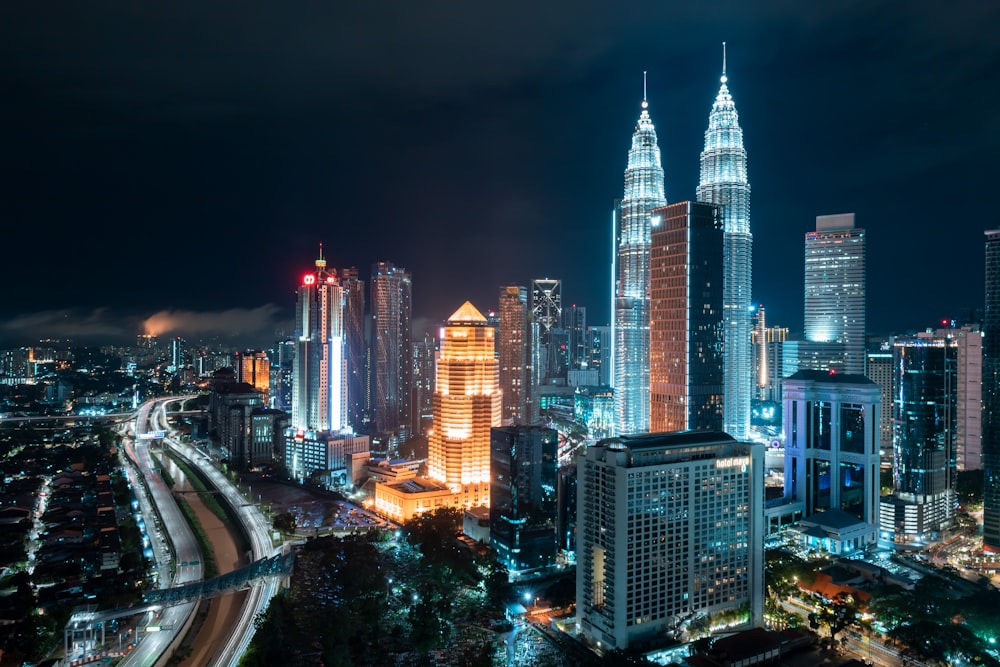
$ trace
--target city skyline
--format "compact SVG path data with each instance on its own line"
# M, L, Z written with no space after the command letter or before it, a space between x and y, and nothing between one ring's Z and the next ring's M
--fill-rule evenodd
M0 114L9 133L0 207L12 252L0 275L12 289L0 310L0 338L23 344L42 336L135 336L137 323L156 315L165 335L209 334L235 326L267 337L289 324L299 262L324 241L331 266L365 268L385 259L412 270L414 316L437 324L464 299L493 309L498 287L550 276L564 282L564 302L586 305L593 325L609 322L607 212L620 190L624 151L642 93L642 71L649 71L649 106L659 137L670 202L694 198L706 116L718 87L720 42L727 41L730 89L739 107L753 182L754 302L766 305L771 323L802 332L800 240L817 216L853 210L868 233L871 285L902 284L913 266L932 267L952 280L925 282L920 290L871 290L868 329L875 334L929 326L983 304L982 223L972 212L997 173L989 158L1000 140L991 112L999 93L985 83L1000 58L988 34L1000 10L963 1L956 5L865 3L836 9L791 7L775 2L748 8L736 4L713 12L646 5L628 14L586 3L575 11L579 26L565 27L565 7L478 9L479 14L399 7L389 18L369 9L272 9L259 15L172 7L170 12L111 4L50 14L37 7L3 7L0 31L8 64L0 80L11 93ZM945 219L951 232L945 244L923 241Z

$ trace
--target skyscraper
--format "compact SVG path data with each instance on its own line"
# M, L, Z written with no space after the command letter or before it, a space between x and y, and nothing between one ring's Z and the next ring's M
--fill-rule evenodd
M502 419L504 424L518 424L527 422L527 393L530 389L528 377L528 309L526 288L517 286L500 287L499 308L498 352L500 365L499 379L502 396Z
M881 395L878 386L862 375L848 375L815 370L801 370L783 381L785 431L784 502L792 506L781 511L787 514L794 509L802 513L801 525L811 529L802 531L803 546L841 554L862 549L876 541L879 503L879 455L877 431L881 407Z
M553 564L557 553L556 514L557 507L556 486L558 434L555 430L541 426L516 425L491 429L490 540L491 547L496 551L498 559L510 572L525 572Z
M295 326L295 351L292 394L292 429L319 431L339 430L345 428L345 389L343 339L343 293L335 271L327 269L327 261L323 258L321 246L319 258L315 260L315 271L305 274L298 290Z
M379 433L389 435L401 441L406 439L414 430L413 417L411 406L411 388L413 365L411 345L412 296L411 277L408 270L394 266L391 262L379 262L372 266L371 287L371 308L374 328L373 339L372 371L374 376L374 412L376 428Z
M752 383L751 318L752 262L752 237L749 221L749 203L750 187L747 176L747 159L737 112L727 85L725 50L721 85L711 110L704 148L700 158L700 179L696 196L698 200L721 206L724 234L723 260L725 269L723 284L724 297L725 383L725 431L740 440L746 439L749 431Z
M258 350L248 350L236 353L237 380L251 385L264 396L263 405L269 405L270 379L271 366L270 360L266 352Z
M661 635L699 614L712 614L725 610L745 610L744 625L759 625L763 614L763 445L737 442L724 433L704 431L630 436L608 439L585 449L578 457L576 604L580 632L608 649L623 649Z
M836 349L835 354L844 360L844 373L862 375L865 369L865 275L865 230L856 228L853 213L835 215L817 216L816 231L805 235L805 290L804 319L805 339L810 342L826 344Z
M881 504L881 535L884 540L898 544L925 544L936 539L936 533L952 526L955 518L956 476L957 382L958 345L954 338L927 332L914 337L896 338L893 343L894 381L894 433L893 494L884 498Z
M986 231L985 262L985 318L984 325L982 386L983 394L983 426L982 455L984 480L983 549L995 553L1000 552L1000 229Z
M500 426L501 405L498 362L495 355L494 328L489 326L486 318L469 302L465 302L448 320L440 332L440 350L437 368L436 389L433 400L434 425L429 437L427 466L429 477L445 484L455 493L466 491L479 500L472 505L489 504L490 456L490 428Z
M344 331L347 389L347 422L356 432L361 430L368 408L367 353L365 341L365 282L361 280L355 267L342 269L340 279L344 295Z
M720 207L697 202L680 202L653 210L650 261L650 430L654 432L697 430L721 431L723 427L723 233Z
M617 279L614 288L614 384L616 407L616 429L619 434L647 432L649 424L649 267L652 209L666 205L664 176L655 128L651 120L644 90L641 112L633 134L624 177L624 195L615 210L617 253Z

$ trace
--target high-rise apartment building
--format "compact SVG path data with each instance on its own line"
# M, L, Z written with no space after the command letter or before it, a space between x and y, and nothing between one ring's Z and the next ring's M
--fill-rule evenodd
M554 429L538 426L517 425L492 428L491 433L490 537L490 545L496 551L498 559L511 573L524 573L554 564L557 552L556 518L557 508L556 486L558 434Z
M376 430L381 434L403 441L414 431L413 416L411 406L411 388L413 369L411 342L412 298L411 276L407 270L395 266L390 262L379 262L372 266L371 286L371 309L373 320L373 339L372 370L374 378L374 411Z
M304 275L298 290L295 325L295 351L293 376L291 425L293 429L323 431L341 430L346 427L343 327L343 293L335 271L328 268L321 249L319 258L315 260L315 270Z
M639 433L649 430L649 270L652 210L666 204L664 176L655 128L650 117L644 91L640 115L633 134L624 177L624 194L614 211L616 245L613 324L614 358L614 386L616 405L616 429L618 434Z
M982 456L984 480L983 550L995 553L1000 552L1000 229L986 231L985 258L985 307L983 351L983 425Z
M804 548L813 548L837 554L851 553L875 543L877 538L880 470L877 430L881 408L881 397L879 387L862 375L848 375L815 370L801 370L783 381L785 433L784 506L780 513L799 516Z
M820 216L816 217L816 230L805 235L805 284L804 325L806 341L828 345L834 350L833 354L844 359L843 373L861 375L865 369L865 315L866 311L865 282L865 230L855 227L854 213Z
M679 202L653 210L650 262L650 338L649 379L650 389L650 429L655 432L698 430L723 431L723 382L724 376L723 317L723 232L720 207L698 202Z
M893 493L882 500L880 536L885 542L900 545L919 545L936 540L939 532L951 527L955 521L957 404L958 390L958 344L954 338L928 332L912 337L895 338L893 343L894 379L894 438Z
M700 161L700 178L696 196L699 201L720 205L724 232L724 278L725 400L725 431L741 441L749 434L751 393L753 384L751 340L752 238L749 220L749 205L750 187L747 174L747 158L737 112L728 88L724 53L721 84L711 111Z
M697 614L747 609L746 626L757 626L763 619L763 446L737 442L724 433L703 431L624 436L603 441L586 449L578 458L577 557L577 616L579 629L589 641L607 649L624 649L677 628Z
M434 426L429 438L427 467L429 477L443 483L455 492L468 489L481 500L472 504L488 504L490 472L490 429L501 425L501 398L499 388L499 366L495 355L494 328L488 326L487 320L470 302L465 302L448 320L440 332L440 349L437 365L436 388L433 400Z
M360 431L368 413L368 382L367 349L365 341L366 318L365 313L365 281L360 279L357 268L349 267L341 271L340 280L344 295L344 318L345 368L347 391L347 422L353 430Z
M499 301L499 323L497 344L499 360L499 379L502 396L502 420L504 424L518 424L527 422L527 397L530 390L528 371L528 330L529 313L527 299L527 288L518 286L506 286L500 288Z

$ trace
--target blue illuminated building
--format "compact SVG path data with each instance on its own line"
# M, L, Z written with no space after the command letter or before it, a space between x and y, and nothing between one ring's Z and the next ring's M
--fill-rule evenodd
M513 426L491 428L490 542L497 554L498 559L513 575L549 566L555 562L557 551L556 516L557 510L557 459L558 435L555 430L536 425L530 426Z
M615 208L615 238L617 250L617 270L614 288L614 386L616 406L616 429L619 434L646 432L649 424L649 267L651 236L651 211L666 204L663 169L655 129L648 112L648 103L644 94L640 116L635 128L625 173L624 196Z
M752 256L752 237L749 221L749 203L750 187L747 176L747 157L735 105L728 89L724 51L721 85L711 111L700 161L700 177L696 200L720 205L722 214L724 235L723 325L725 345L724 366L724 431L742 441L748 437L750 422L750 403L752 387L751 312Z

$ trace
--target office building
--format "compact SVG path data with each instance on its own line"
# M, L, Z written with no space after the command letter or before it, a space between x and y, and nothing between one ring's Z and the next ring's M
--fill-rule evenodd
M957 408L956 427L956 467L958 471L978 470L982 468L982 384L983 373L982 334L977 326L970 325L949 329L941 329L936 332L938 336L952 338L957 346L957 378L956 401Z
M892 347L890 341L884 341L878 345L876 349L870 349L866 356L866 376L879 387L883 407L879 427L879 447L881 454L883 466L888 467L892 466L893 436L893 359Z
M500 426L501 399L498 384L498 364L495 354L494 329L488 326L486 318L468 301L448 319L440 334L440 346L434 398L434 427L429 439L428 476L444 483L453 489L470 486L481 486L482 504L488 503L488 492L490 456L490 428Z
M347 393L347 423L355 431L360 431L369 413L369 405L367 351L365 339L366 320L365 309L365 281L361 280L355 267L342 269L340 280L344 296L344 320L345 370Z
M598 385L610 387L612 382L612 354L613 350L610 326L588 326L588 367L598 370Z
M373 320L373 335L372 368L374 379L374 412L376 431L398 442L404 441L415 431L411 403L412 379L413 371L411 342L412 296L411 276L407 270L395 266L390 262L379 262L372 266L371 285L371 308Z
M502 398L502 423L507 424L518 424L527 422L527 396L530 389L528 370L528 330L529 312L527 300L527 288L518 286L506 286L500 288L499 301L499 323L497 343L499 360L499 379Z
M243 382L252 386L264 396L264 405L269 405L269 400L271 376L271 366L269 358L266 352L258 350L250 350L236 353L236 377L239 382Z
M720 206L724 236L724 291L725 389L725 431L740 440L746 439L749 433L751 392L753 383L751 342L752 238L749 216L750 187L747 174L747 158L737 112L727 85L725 54L724 50L721 84L711 110L703 150L700 157L700 177L696 198Z
M347 426L345 407L346 400L343 334L343 293L335 271L328 268L320 247L320 256L315 261L315 270L304 275L298 290L295 325L295 348L293 377L291 425L293 429L321 432L342 430Z
M501 398L499 388L499 365L495 352L495 329L471 303L465 302L440 329L435 391L433 397L433 426L428 437L427 477L412 479L397 483L377 484L375 506L378 511L396 520L406 520L419 513L443 506L463 507L488 506L490 501L490 429L501 425Z
M994 553L1000 552L1000 229L986 231L985 258L985 313L983 333L983 421L982 458L984 479L983 550Z
M413 398L411 404L418 422L419 434L424 435L433 422L433 406L435 358L437 347L434 337L426 332L412 343L413 355Z
M555 564L557 552L556 517L557 511L556 483L558 434L554 429L538 426L517 425L491 428L491 474L489 512L490 520L490 545L496 552L498 560L514 577Z
M724 374L723 321L723 231L719 206L695 202L680 202L653 210L650 259L650 342L649 346L650 428L655 432L698 430L722 431L724 412L723 387Z
M616 432L620 434L647 432L649 423L649 273L652 210L666 204L664 176L655 128L650 117L644 91L640 115L633 134L624 177L624 193L614 210L614 239L616 246L613 293L614 297L613 325L614 357L613 382L616 404Z
M586 426L586 437L591 440L597 440L612 437L614 430L614 395L612 389L608 386L590 385L576 387L574 392L573 415L573 421Z
M763 446L737 442L725 433L703 431L627 436L601 441L578 456L577 561L577 627L587 641L607 650L622 649L659 638L698 615L746 609L743 626L752 627L761 623L763 612Z
M562 309L562 327L566 332L568 339L568 364L570 370L579 370L588 368L587 312L586 307L573 304Z
M953 526L955 518L956 478L957 389L958 344L954 338L928 332L912 337L895 338L893 343L894 379L894 426L893 493L882 500L880 537L885 543L900 546L919 546L938 539L940 532Z
M843 372L847 374L862 375L865 369L865 315L866 311L865 284L865 230L855 227L854 213L818 216L816 220L816 230L805 235L805 287L804 328L806 341L830 347L830 356L843 358Z
M862 375L850 375L803 369L783 381L785 431L783 514L795 514L800 517L799 526L803 547L838 554L851 553L875 543L877 539L879 496L880 492L878 434L881 405L881 394L878 386ZM769 505L769 518L777 511Z

